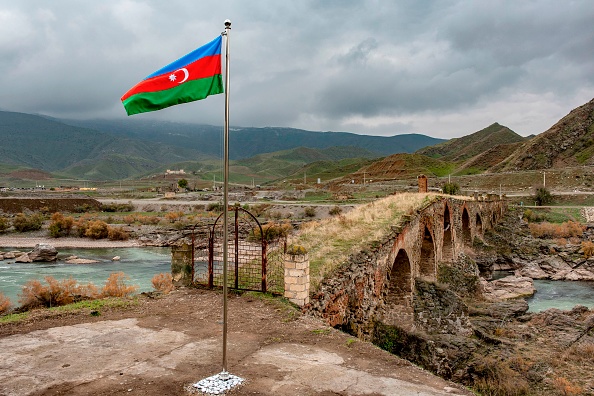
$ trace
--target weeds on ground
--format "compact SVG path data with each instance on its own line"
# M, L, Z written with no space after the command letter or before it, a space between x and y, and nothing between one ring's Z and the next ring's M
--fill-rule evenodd
M25 312L21 313L14 313L3 316L0 316L0 324L5 324L17 322L25 319L29 316L29 312Z

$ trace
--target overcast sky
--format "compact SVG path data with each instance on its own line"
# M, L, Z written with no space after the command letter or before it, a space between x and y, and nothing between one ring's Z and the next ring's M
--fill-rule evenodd
M405 133L420 133L441 138L461 137L498 121L522 135L542 133L572 109L594 98L594 4L593 0L509 1L399 1L303 0L285 1L199 0L138 1L118 0L84 1L76 0L0 0L0 109L70 118L126 118L120 97L144 77L216 37L224 29L224 19L231 19L231 126L276 126L388 136ZM223 125L223 94L205 100L131 117Z

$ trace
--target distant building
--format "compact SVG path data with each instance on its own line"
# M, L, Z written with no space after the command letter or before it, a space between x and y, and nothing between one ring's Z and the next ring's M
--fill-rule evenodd
M187 173L183 170L185 169L176 170L173 170L167 169L166 171L166 175L184 175Z

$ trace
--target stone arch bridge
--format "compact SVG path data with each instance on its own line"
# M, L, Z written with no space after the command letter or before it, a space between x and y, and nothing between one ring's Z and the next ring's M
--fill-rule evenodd
M475 238L481 239L485 230L493 227L503 216L508 205L498 197L490 195L483 200L464 200L445 197L424 207L399 227L394 227L391 233L372 247L350 257L349 262L338 271L326 277L316 292L312 293L308 308L311 313L322 318L331 326L341 328L362 338L369 338L376 320L388 325L400 325L413 319L412 301L416 291L415 286L419 280L436 281L440 266L451 266L465 250L471 247Z

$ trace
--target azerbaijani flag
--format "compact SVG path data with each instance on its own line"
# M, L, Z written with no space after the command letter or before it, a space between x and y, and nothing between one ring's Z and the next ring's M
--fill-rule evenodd
M129 116L130 115L158 110L175 105L203 99L210 95L224 93L221 70L221 55L222 37L220 36L209 43L197 49L168 65L153 73L137 84L122 96L121 100Z

